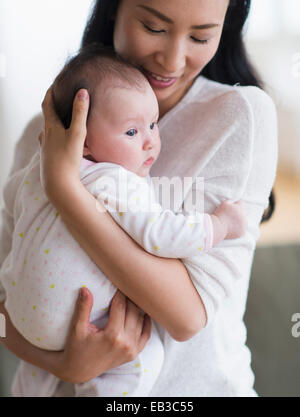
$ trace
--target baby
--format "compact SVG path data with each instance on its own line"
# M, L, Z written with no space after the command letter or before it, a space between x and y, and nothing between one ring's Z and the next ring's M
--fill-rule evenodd
M97 208L101 211L105 207L120 226L139 244L147 251L157 256L182 259L197 256L225 238L238 238L244 233L245 217L241 203L223 202L212 216L198 211L189 214L175 213L168 209L164 209L158 204L149 174L151 167L159 155L161 143L157 124L159 113L156 97L146 78L137 68L118 57L110 49L93 46L82 51L66 65L53 84L53 99L56 110L66 129L70 126L74 96L80 88L87 88L90 96L90 108L87 124L87 133L80 172L81 181L100 203ZM94 297L94 304L91 315L91 321L102 329L106 325L111 301L117 289L93 262L73 238L61 220L59 214L47 199L40 182L40 155L38 151L32 158L28 166L11 177L7 187L14 188L14 228L12 249L2 266L0 280L6 291L5 307L14 325L27 340L38 347L49 350L63 350L80 286L88 286ZM75 384L76 396L148 396L160 372L164 358L163 346L153 321L151 336L145 347L136 359L83 384Z

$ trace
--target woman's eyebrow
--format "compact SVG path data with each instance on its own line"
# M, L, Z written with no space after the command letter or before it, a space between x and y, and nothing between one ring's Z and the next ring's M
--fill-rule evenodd
M160 12L159 11L148 6L142 5L138 5L137 7L141 8L149 12L163 21L172 24L174 23L171 19ZM193 29L207 29L215 27L220 26L219 24L211 23L208 24L196 25L195 25L190 28Z

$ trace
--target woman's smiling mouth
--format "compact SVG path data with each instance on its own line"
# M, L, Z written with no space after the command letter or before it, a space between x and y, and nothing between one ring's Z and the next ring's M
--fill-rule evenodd
M147 70L143 69L146 76L148 80L152 87L157 88L166 88L171 86L176 82L178 78L173 77L169 78L163 77L154 73L150 72Z

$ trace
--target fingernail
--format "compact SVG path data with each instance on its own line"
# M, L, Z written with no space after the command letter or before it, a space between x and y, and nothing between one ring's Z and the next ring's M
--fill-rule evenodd
M80 291L80 299L83 300L86 298L86 293L85 288L81 288Z
M87 90L83 89L81 90L80 90L77 96L79 100L86 100L88 96Z

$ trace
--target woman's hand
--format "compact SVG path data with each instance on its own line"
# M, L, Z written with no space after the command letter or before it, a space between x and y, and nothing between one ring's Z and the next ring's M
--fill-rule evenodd
M89 106L89 98L87 90L82 89L78 91L73 103L72 121L69 129L65 130L54 110L52 98L51 86L47 92L43 101L42 106L45 122L45 130L39 135L39 140L41 148L41 182L50 200L52 193L64 192L64 187L70 187L70 181L75 180L79 181L79 169L83 154L84 143L86 136L86 125Z
M142 315L136 305L127 298L118 290L112 300L110 310L109 321L104 329L100 329L89 323L90 315L93 304L93 297L91 293L87 288L83 288L80 293L66 345L65 350L61 353L58 369L56 376L63 380L74 383L80 383L85 382L105 372L110 369L117 367L127 362L134 360L137 356L144 348L151 334L151 319L147 314Z

